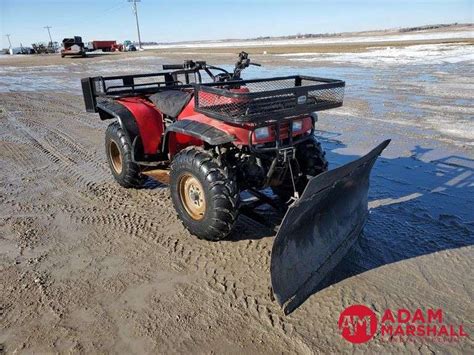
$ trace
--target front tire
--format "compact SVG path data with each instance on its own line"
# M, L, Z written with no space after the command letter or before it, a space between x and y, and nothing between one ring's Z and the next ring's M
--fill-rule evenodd
M146 180L146 177L140 173L140 166L132 161L132 145L129 136L120 126L118 122L113 122L107 127L105 138L105 147L108 163L114 179L122 186L126 188L141 188Z
M184 226L193 234L199 238L214 241L226 238L230 233L237 219L239 203L239 195L236 182L233 174L218 163L209 152L195 147L188 147L178 153L174 158L171 164L170 177L170 191L173 204Z

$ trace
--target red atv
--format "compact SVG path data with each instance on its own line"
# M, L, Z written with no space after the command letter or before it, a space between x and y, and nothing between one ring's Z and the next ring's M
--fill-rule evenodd
M115 119L107 128L105 140L106 153L112 174L119 184L127 188L141 188L148 176L169 183L173 204L185 227L194 235L209 240L219 240L228 236L234 225L241 207L255 207L259 202L241 203L241 192L246 191L264 203L279 205L263 191L270 187L282 202L293 201L279 230L272 255L272 286L281 305L309 278L314 278L314 273L295 277L295 265L289 265L289 277L296 283L291 291L282 292L277 280L285 273L277 263L281 256L286 267L292 256L284 255L302 247L314 253L308 257L314 267L314 259L321 257L321 264L325 263L337 248L339 255L350 246L365 222L367 207L368 176L373 163L385 146L381 145L359 160L324 174L328 167L324 152L313 134L318 111L342 106L345 85L344 81L304 76L293 76L246 80L241 79L241 71L254 63L242 51L232 73L201 61L187 61L182 65L163 65L163 72L158 73L107 77L92 77L81 80L87 112L98 112L102 120ZM296 247L291 246L291 238L295 238Z

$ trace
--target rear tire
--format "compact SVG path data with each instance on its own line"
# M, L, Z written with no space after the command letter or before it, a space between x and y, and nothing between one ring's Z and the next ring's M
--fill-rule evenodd
M298 145L296 149L296 159L298 163L300 171L302 174L295 182L297 192L301 195L303 192L310 178L318 175L328 170L328 163L325 157L325 153L322 148L320 143L313 136L311 139ZM281 185L272 188L273 192L282 200L286 202L294 195L294 190L289 171L288 171L284 181ZM295 169L292 170L295 174Z
M108 163L114 179L122 186L126 188L141 188L146 180L146 177L140 173L140 166L132 161L132 145L129 136L120 126L118 122L113 122L107 127L105 138L105 146Z
M191 233L199 238L214 241L226 238L230 233L236 221L238 215L239 197L236 181L233 174L218 163L209 152L195 147L188 147L178 153L174 158L171 164L170 177L170 191L173 204L183 224Z

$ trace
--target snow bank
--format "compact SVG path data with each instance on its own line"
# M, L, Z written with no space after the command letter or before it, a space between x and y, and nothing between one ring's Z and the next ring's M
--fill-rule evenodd
M379 47L365 52L355 53L302 53L282 54L278 56L286 57L293 61L312 62L328 61L337 62L351 63L371 66L380 64L385 65L424 64L438 64L449 63L474 62L474 51L472 46L468 44L433 44L431 45L416 45L405 47Z
M388 35L383 34L370 36L350 36L315 38L283 39L257 40L222 40L210 41L188 42L151 45L144 45L143 49L189 48L209 48L232 47L278 46L293 45L326 44L349 43L379 42L396 41L430 40L435 39L470 38L474 38L473 31L448 31L446 32L424 33L423 32Z

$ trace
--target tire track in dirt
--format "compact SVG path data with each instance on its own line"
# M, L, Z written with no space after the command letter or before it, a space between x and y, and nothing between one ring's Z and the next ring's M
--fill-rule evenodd
M68 180L63 180L65 187L72 192L106 202L108 203L107 211L114 210L128 206L136 208L136 204L129 204L129 196L122 197L122 201L117 201L116 197L120 195L117 187L109 188L103 185L97 183L97 176L93 176L84 174L84 169L78 167L78 163L91 164L100 170L94 169L95 175L105 176L108 172L108 168L96 152L90 153L83 149L80 144L72 141L68 136L63 134L57 130L46 127L35 120L22 118L16 119L9 114L9 119L24 135L36 149L42 153L54 164L58 165L57 170L68 170ZM117 218L109 218L107 214L102 218L95 216L87 216L90 211L86 208L82 214L86 217L80 217L84 222L88 221L91 224L95 224L107 226L113 225L120 220ZM128 225L118 224L116 226L127 227L127 230L134 231L134 225L143 225L143 222L133 220ZM138 196L138 201L145 201L150 198L144 191L135 191L142 196ZM65 146L69 147L75 157L71 157L70 153L65 155L61 149ZM164 204L160 200L154 201L153 206L157 204L164 208ZM151 207L148 202L145 207ZM79 162L78 158L84 160ZM77 215L77 208L75 212Z
M53 150L58 150L60 149L67 154L68 159L75 164L80 164L82 163L93 166L105 172L107 171L108 167L107 163L103 159L103 154L99 154L99 152L95 150L91 151L86 149L72 137L65 132L54 127L44 127L41 122L29 119L20 119L22 123L34 130L43 128L44 132L43 138Z
M31 168L33 160L31 156L27 152L27 148L25 147L25 143L11 143L13 142L3 140L3 137L0 138L0 149L2 152L2 161L10 160L10 165L12 169L16 166L19 166L24 169Z
M114 200L117 191L110 192L101 185L96 183L96 177L83 174L83 170L75 168L80 163L90 164L101 170L99 173L104 176L109 174L107 165L103 160L103 156L95 151L91 152L87 151L71 137L67 134L54 128L48 127L41 122L30 118L20 117L17 119L9 115L9 120L17 129L23 133L23 137L48 158L53 163L58 165L57 170L63 170L67 168L73 182L69 185L77 185L77 183L87 191L92 192L94 196L113 203L116 205L124 206L128 198L118 202ZM75 191L81 193L85 190L76 187ZM66 155L64 151L65 146L69 148ZM139 194L144 195L144 193L137 191ZM24 111L16 111L22 113ZM111 206L112 209L116 206Z
M91 129L103 129L104 123L96 116L85 112L84 105L81 97L76 95L66 94L63 97L54 93L43 92L41 95L30 93L23 93L1 94L0 95L5 106L5 111L12 113L16 112L25 114L31 117L48 115L49 120L43 123L50 123L56 119L56 125L61 126L66 122L69 128L79 123Z
M86 150L81 144L76 142L70 135L36 119L27 118L23 116L16 118L9 114L9 120L18 127L15 127L24 133L24 137L28 140L52 162L58 165L57 170L67 170L74 181L67 182L66 185L77 185L78 181L83 189L79 188L73 189L80 193L86 190L90 192L96 197L121 206L126 205L130 197L130 193L126 192L127 196L120 201L115 201L114 197L118 196L116 189L124 190L115 186L110 188L96 182L98 174L100 178L106 178L110 181L110 175L109 170L102 153ZM84 174L84 168L78 168L78 164L91 165L101 170L94 170L92 174ZM135 201L146 201L149 194L140 189L133 192L139 195ZM158 203L161 207L165 206L158 200L152 204ZM69 147L64 153L64 146ZM148 202L145 207L151 207ZM134 203L132 207L137 207ZM115 191L109 191L111 189Z
M48 143L44 141L40 143L40 139L32 130L39 127L38 125L34 125L30 123L22 123L17 119L10 112L7 116L9 121L16 130L18 132L26 139L28 140L30 144L47 157L53 162L57 164L61 162L64 164L74 163L71 159L65 155L54 149Z

